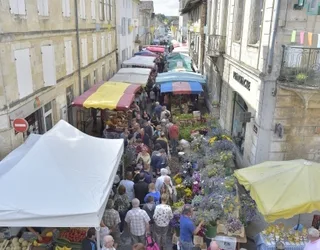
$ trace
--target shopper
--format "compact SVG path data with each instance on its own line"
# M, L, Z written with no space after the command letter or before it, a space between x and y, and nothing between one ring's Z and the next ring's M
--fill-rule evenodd
M202 220L199 225L197 227L195 226L193 221L192 220L193 210L192 206L188 205L184 205L186 206L183 209L182 214L180 220L180 238L181 250L192 250L194 246L193 243L193 236L197 234L200 231L203 224Z
M127 222L129 231L130 233L133 244L138 243L144 243L145 239L146 233L149 233L149 223L150 219L148 215L144 210L140 209L140 201L136 198L132 200L132 209L128 211L127 216L126 214L125 221Z
M121 222L120 223L119 230L120 228L120 234L123 233L124 227L124 221L126 214L128 211L130 207L130 203L127 195L125 186L121 185L118 188L118 192L115 196L114 201L114 207L119 213Z
M319 250L320 248L320 246L319 231L313 227L308 229L308 237L310 241L310 242L306 244L304 250Z
M82 241L81 246L81 250L97 250L97 245L95 239L96 241L96 232L95 228L89 228L87 232L86 238Z
M157 191L156 192L155 185L154 183L150 183L149 186L149 193L145 196L144 201L147 202L148 197L151 196L154 198L154 202L156 205L160 203L160 193L161 192Z
M156 191L159 191L160 192L163 185L165 176L168 176L168 170L164 168L163 167L160 171L161 176L157 178L155 185ZM170 182L171 184L172 186L172 181Z
M141 152L138 154L137 159L136 161L138 162L141 158L143 162L143 165L146 171L150 172L150 168L151 158L149 152L148 154L148 149L145 147L143 147Z
M175 154L177 153L177 149L179 137L179 127L177 123L173 123L169 128L168 133L169 131L170 144L171 142L172 153Z
M155 226L154 225L155 240L160 247L160 248L164 250L167 242L167 236L169 225L170 220L173 218L173 215L171 207L167 204L168 200L168 196L166 194L162 194L161 197L161 204L157 206L156 206L153 218L154 218Z
M148 184L145 182L145 178L143 173L140 173L139 182L134 184L134 188L135 196L140 202L140 204L144 204L144 198L147 194L149 190L148 188Z
M150 219L149 224L151 234L153 231L154 220L153 217L156 206L154 201L154 197L152 196L148 196L146 200L146 204L144 204L142 209L146 211Z
M103 248L101 249L106 250L116 250L117 247L115 243L114 242L114 238L110 235L108 235L104 237L103 240Z
M125 187L126 191L126 193L130 202L131 202L134 197L135 199L134 194L134 182L132 181L133 175L132 177L132 172L127 172L126 175L126 179L120 181L120 185L123 185Z
M103 216L103 221L104 225L108 227L111 230L110 235L113 237L115 249L120 243L120 228L119 226L121 221L120 216L118 211L114 209L114 201L111 199L109 199L106 206L106 209Z

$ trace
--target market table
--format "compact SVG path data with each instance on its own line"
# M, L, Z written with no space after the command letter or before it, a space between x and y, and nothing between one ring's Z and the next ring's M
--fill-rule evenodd
M259 250L276 250L275 243L267 242L264 235L260 233L261 234L256 235L254 239L256 244L256 249ZM288 250L303 250L305 246L304 242L299 245L294 245L288 242L284 242L285 244L285 249Z

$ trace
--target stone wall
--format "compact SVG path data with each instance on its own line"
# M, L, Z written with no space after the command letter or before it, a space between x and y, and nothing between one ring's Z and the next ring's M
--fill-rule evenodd
M293 89L285 89L278 86L274 119L274 123L281 123L284 129L283 138L279 138L277 135L273 135L272 142L270 148L270 160L288 160L301 158L316 161L320 161L320 92L312 90L308 93L313 96L306 103L301 95L301 90Z

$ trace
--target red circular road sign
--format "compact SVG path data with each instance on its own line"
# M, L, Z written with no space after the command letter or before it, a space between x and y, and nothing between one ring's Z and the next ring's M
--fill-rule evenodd
M18 118L13 121L13 128L14 128L16 132L21 133L26 132L28 129L29 125L27 121L24 119L22 118Z

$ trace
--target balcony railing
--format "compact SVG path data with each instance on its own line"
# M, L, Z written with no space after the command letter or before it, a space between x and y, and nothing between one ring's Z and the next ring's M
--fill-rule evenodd
M207 47L207 54L210 56L218 56L224 53L225 51L225 44L226 38L225 36L215 35L209 35L208 38L209 36Z
M319 88L320 86L320 48L308 48L297 46L283 46L283 53L282 62L279 79L280 84L287 85L294 87Z

